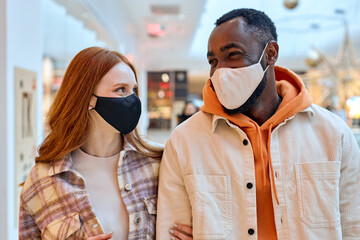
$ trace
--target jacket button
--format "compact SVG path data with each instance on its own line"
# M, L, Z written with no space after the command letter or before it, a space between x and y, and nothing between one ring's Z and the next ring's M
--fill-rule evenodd
M126 184L125 186L125 190L129 191L132 190L132 185L130 184Z
M243 145L246 146L248 145L248 140L246 139L243 140Z
M253 185L253 184L249 182L249 184L248 182L246 186L248 189L252 189Z
M250 228L249 230L248 228L248 233L249 235L253 235L255 233L254 229Z
M141 219L138 215L134 220L135 224L139 224L141 221Z

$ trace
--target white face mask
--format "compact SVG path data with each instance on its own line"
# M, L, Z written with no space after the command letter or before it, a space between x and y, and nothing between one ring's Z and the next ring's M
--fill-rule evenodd
M231 110L238 108L244 104L250 97L256 89L260 83L268 67L264 71L260 63L267 45L267 43L259 59L258 63L246 67L236 68L220 68L216 70L211 78L210 78L214 87L217 96L221 104L226 108Z

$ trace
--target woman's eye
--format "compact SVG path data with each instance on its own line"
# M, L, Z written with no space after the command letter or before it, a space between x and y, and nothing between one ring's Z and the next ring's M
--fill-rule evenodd
M116 90L121 93L125 93L125 88L123 87L120 88Z

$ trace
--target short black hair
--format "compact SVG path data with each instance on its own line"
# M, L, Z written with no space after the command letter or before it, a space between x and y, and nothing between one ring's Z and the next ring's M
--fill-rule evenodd
M247 25L249 29L254 30L254 33L258 39L260 44L264 47L268 42L272 40L277 41L277 35L276 28L273 22L264 12L253 9L243 8L235 9L225 14L218 19L216 21L215 25L218 26L226 22L239 17L243 18Z

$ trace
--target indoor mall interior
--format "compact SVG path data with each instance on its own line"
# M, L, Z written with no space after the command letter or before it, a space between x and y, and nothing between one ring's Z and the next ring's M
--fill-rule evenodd
M24 182L35 162L39 147L51 131L47 121L50 108L61 86L69 64L82 49L95 46L119 52L136 68L138 87L137 94L141 102L141 115L137 127L141 136L160 145L166 143L171 133L184 121L197 112L202 110L204 103L203 92L209 79L212 61L208 61L208 41L218 18L231 10L241 8L252 8L262 11L272 19L277 29L278 58L275 64L290 69L301 78L314 104L321 106L341 118L349 127L360 146L360 0L339 1L335 0L245 0L241 1L227 0L92 0L0 0L0 106L2 110L0 116L0 239L7 240L18 239L20 193Z

